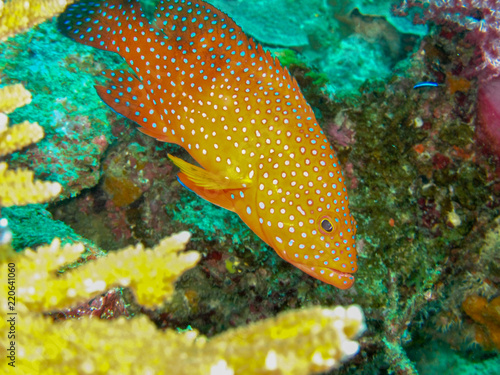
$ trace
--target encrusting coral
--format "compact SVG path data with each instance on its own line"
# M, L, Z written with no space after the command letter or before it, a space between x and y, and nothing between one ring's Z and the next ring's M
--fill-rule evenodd
M7 114L12 112L17 108L25 105L31 103L31 94L26 90L22 84L15 84L0 88L0 156L3 156L39 141L44 135L43 128L36 123L31 123L27 121L9 127ZM61 190L61 185L55 182L45 182L34 180L34 173L26 169L8 170L8 164L3 161L0 165L0 207L6 207L16 205L24 205L30 203L38 203L45 202L57 196Z
M358 351L360 345L351 339L364 330L364 317L358 306L329 308L315 307L282 313L276 317L225 332L209 340L195 331L179 332L169 329L161 331L145 316L107 320L83 318L54 322L52 318L38 313L49 308L75 302L85 297L119 284L129 286L134 292L139 302L155 306L173 294L173 283L185 270L194 266L201 256L196 252L181 252L190 237L189 232L182 232L163 240L151 251L138 245L89 262L84 265L73 269L67 264L75 261L84 249L80 244L61 246L57 240L48 246L40 247L35 251L28 249L21 253L14 253L5 244L2 249L6 256L1 258L0 278L7 279L8 268L6 263L15 264L18 295L16 310L20 323L16 328L16 371L27 374L81 374L130 374L134 373L179 374L304 374L337 368L341 361L351 357ZM7 335L8 323L5 319L0 322L0 333ZM0 361L0 365L8 369L9 358L4 356ZM55 271L66 265L63 275L57 278ZM4 315L7 306L6 301L1 301L0 309ZM2 298L7 295L8 285L4 283Z
M476 295L470 295L463 301L462 306L467 315L481 326L476 327L475 341L480 344L486 349L490 350L495 347L500 351L500 297L497 297L490 301L489 301L484 297Z

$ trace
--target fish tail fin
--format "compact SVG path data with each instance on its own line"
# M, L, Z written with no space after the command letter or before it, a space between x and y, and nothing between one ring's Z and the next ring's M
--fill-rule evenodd
M120 31L126 24L126 19L123 14L133 14L138 20L142 21L143 27L148 27L149 21L143 13L140 4L139 0L102 1L104 0L83 0L76 3L70 4L65 11L58 19L58 28L62 34L80 43L104 50L116 52L120 52L120 48L125 48L127 41L120 35ZM114 38L110 44L108 39L111 34Z
M151 88L143 86L150 80L144 79L152 74L145 62L141 60L127 60L128 53L138 53L142 49L146 50L142 39L153 39L155 43L165 38L154 30L150 22L142 12L140 2L136 0L83 0L67 7L65 11L58 19L58 28L63 34L80 43L104 50L115 52L121 55L133 70L133 74L120 70L106 70L102 73L110 80L104 85L99 85L95 87L99 96L110 108L141 126L141 131L161 141L173 143L178 143L174 128L169 118L172 114L159 109L160 104L150 97ZM162 73L156 69L154 73L158 76Z

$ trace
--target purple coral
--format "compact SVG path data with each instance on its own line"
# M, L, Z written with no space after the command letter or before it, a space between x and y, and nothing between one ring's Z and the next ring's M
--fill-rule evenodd
M480 80L487 81L500 75L500 5L498 0L403 0L394 9L394 14L406 17L410 12L415 15L413 23L422 24L430 21L437 25L445 26L455 33L466 32L465 40L476 47L477 56L471 67L470 76L478 76Z

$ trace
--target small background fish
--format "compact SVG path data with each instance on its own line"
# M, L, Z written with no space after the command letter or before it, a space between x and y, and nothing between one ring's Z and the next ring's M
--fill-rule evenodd
M59 20L59 29L77 42L120 54L130 66L130 71L105 71L104 75L110 79L108 85L95 87L99 96L114 110L139 124L141 131L161 141L178 144L187 150L200 166L196 166L170 155L171 160L182 170L177 177L185 186L210 202L237 213L248 226L284 259L310 275L342 289L352 287L357 266L355 242L356 224L349 211L347 194L342 173L334 152L294 80L278 61L247 37L229 17L203 1L160 1L151 22L143 15L138 0L118 0L109 2L85 1L69 6Z

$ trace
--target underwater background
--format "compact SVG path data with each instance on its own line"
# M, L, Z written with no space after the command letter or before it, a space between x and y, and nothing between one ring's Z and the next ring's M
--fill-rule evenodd
M97 95L93 84L103 82L102 69L129 69L118 55L79 44L63 36L57 28L57 17L71 0L6 0L0 4L0 261L1 299L0 346L8 353L0 358L1 372L24 374L311 374L500 374L500 80L500 2L493 0L406 1L332 0L207 0L234 19L242 29L280 60L296 80L336 152L343 169L352 213L357 222L358 270L354 287L343 291L315 279L284 261L233 213L209 203L182 186L176 179L177 169L166 154L190 160L187 152L178 146L158 141L138 131L137 125L111 110ZM15 346L11 345L7 298L10 284L16 292ZM145 12L153 12L155 0L143 0Z

